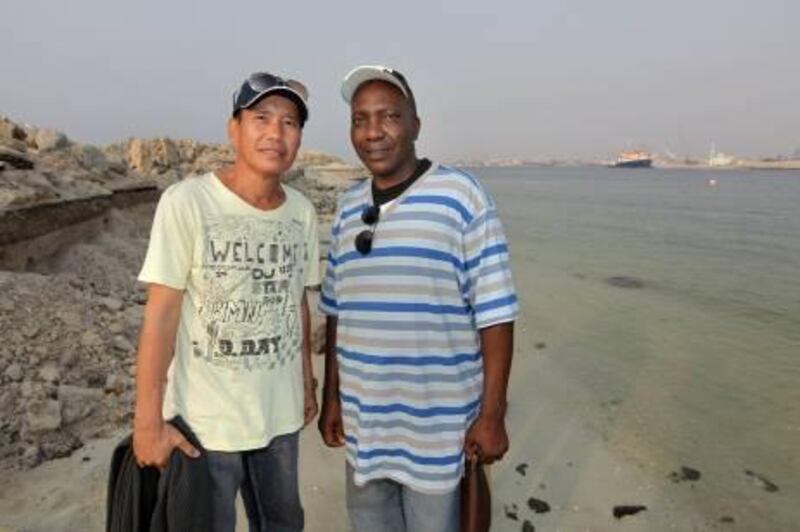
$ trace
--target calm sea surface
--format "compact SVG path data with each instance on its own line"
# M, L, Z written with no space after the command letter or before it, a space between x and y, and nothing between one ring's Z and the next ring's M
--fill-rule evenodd
M800 530L800 225L800 172L724 172L583 168L473 168L496 199L509 238L516 281L523 308L510 398L514 405L550 400L584 412L588 429L598 432L619 455L665 483L669 473L687 465L703 472L696 484L695 506L712 520L726 514L736 518L737 529ZM525 362L544 356L558 380ZM537 432L518 431L514 445L525 447ZM512 425L525 425L525 409L516 407L511 416ZM619 278L626 286L615 286L611 278Z

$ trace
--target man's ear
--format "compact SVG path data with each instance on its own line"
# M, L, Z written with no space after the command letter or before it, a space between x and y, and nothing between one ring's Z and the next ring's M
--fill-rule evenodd
M228 119L227 128L227 132L229 140L235 150L238 149L239 128L241 127L240 118L236 117L232 117Z
M421 121L418 116L414 116L414 125L415 123L413 139L415 142L418 138L420 132L421 126Z

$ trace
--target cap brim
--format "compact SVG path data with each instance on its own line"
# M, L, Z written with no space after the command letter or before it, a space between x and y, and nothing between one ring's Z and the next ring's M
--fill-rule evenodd
M410 97L406 89L398 79L388 71L387 67L366 65L357 67L350 71L345 77L342 83L341 90L342 96L346 103L351 104L353 96L361 85L369 81L383 81L391 84L397 87L407 99Z
M261 99L271 94L283 95L289 98L297 105L300 112L302 122L306 122L308 118L308 109L306 101L301 94L290 87L284 86L276 86L257 93L244 104L240 106L238 110L247 109L252 106Z

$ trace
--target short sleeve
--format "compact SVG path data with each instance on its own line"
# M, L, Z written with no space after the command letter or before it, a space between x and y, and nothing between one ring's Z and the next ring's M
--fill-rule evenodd
M470 222L464 233L465 266L468 282L468 299L475 316L476 328L481 329L494 325L515 320L520 311L511 273L508 247L502 226L493 203L489 199L487 207Z
M317 214L312 205L310 205L308 210L307 219L305 226L305 239L306 259L305 278L304 283L306 287L313 287L320 284L320 268L319 235Z
M188 276L191 270L194 244L191 214L185 202L179 202L180 189L175 184L164 192L159 201L153 221L147 253L138 278L140 282L160 284L181 290L186 288Z
M319 310L325 314L334 316L338 315L337 283L337 263L339 236L341 228L341 207L337 212L331 227L330 243L326 257L326 267L321 287L321 295L319 305Z

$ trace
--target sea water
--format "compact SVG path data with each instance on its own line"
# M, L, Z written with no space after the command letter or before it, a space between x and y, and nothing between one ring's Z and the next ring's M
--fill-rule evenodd
M639 468L655 482L670 483L669 475L686 465L701 472L693 502L712 524L721 516L734 516L737 529L780 530L800 529L800 213L800 172L518 167L470 169L494 196L509 239L516 284L522 308L510 395L513 447L523 448L538 437L536 429L524 430L527 408L549 401L581 412L586 425L623 460ZM547 359L547 367L529 362Z

